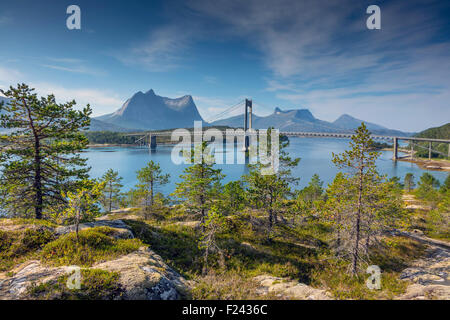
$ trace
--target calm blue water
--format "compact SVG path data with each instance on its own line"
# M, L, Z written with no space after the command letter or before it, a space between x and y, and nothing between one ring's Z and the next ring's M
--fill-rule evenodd
M88 158L88 165L92 167L91 176L95 178L102 176L108 168L113 168L123 177L124 191L128 190L136 184L136 171L145 165L148 161L152 160L160 164L163 171L171 175L170 183L159 190L165 194L171 193L175 187L175 183L180 182L179 176L187 165L175 165L171 160L171 146L158 146L156 151L152 153L146 148L128 147L92 148L83 154ZM300 177L299 188L304 187L315 173L319 174L320 178L327 184L331 182L338 171L332 162L332 152L340 153L348 148L348 140L328 138L290 138L290 145L287 149L291 156L301 158L299 165L293 172L296 177ZM400 161L392 162L392 152L384 151L377 162L378 169L381 174L386 174L390 177L397 176L403 180L405 174L409 172L413 173L417 181L426 170L422 170L415 164ZM247 171L245 165L231 164L217 165L226 176L224 180L226 182L239 179ZM442 182L447 176L448 172L427 171Z

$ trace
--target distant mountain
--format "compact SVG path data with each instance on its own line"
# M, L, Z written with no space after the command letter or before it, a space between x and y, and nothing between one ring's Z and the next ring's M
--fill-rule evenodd
M103 131L122 132L128 132L133 130L131 129L124 128L122 127L114 124L108 123L91 117L91 121L90 126L88 131Z
M152 89L144 93L139 91L126 101L120 109L113 113L94 118L103 122L116 125L126 129L154 130L176 128L189 128L193 127L195 121L203 121L193 100L192 96L188 95L179 98L173 99L156 95Z
M273 127L283 131L318 132L353 132L363 121L352 117L348 115L343 115L333 122L324 121L316 118L313 115L308 109L293 109L284 111L279 108L275 108L274 112L270 115L263 117L253 115L253 128L258 129ZM405 136L410 134L396 130L392 130L385 127L364 121L373 134ZM213 122L211 125L223 125L233 127L243 127L243 115L233 117Z
M398 130L394 130L386 128L386 127L369 122L355 118L345 113L332 123L335 126L344 130L354 130L360 126L363 121L366 125L368 130L375 134L383 135L402 136L408 136L412 133L406 133Z
M450 123L445 124L439 127L435 127L427 129L415 135L417 137L425 138L442 139L449 139L450 141Z

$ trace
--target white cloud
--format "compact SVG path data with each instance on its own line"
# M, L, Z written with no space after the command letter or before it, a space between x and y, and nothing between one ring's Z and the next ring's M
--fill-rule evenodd
M114 56L127 65L136 65L143 66L146 70L156 72L166 71L175 69L181 66L181 60L185 57L187 48L193 34L191 29L184 29L176 25L159 28L150 33L149 37L142 42L137 44L124 52L119 53Z
M438 1L408 3L397 1L382 4L382 31L367 30L365 24L367 3L344 0L337 2L312 0L296 1L280 0L275 3L269 0L218 0L213 2L205 0L191 0L190 6L204 16L223 22L226 26L226 32L244 39L261 52L266 66L273 74L267 81L266 90L296 107L310 108L320 119L333 120L344 112L384 125L410 131L423 129L449 119L448 96L450 89L450 42L438 34L444 30L445 19L436 16L444 4Z
M90 67L86 66L84 61L80 59L68 58L49 58L45 59L52 62L51 64L45 63L41 64L43 67L52 69L66 72L75 73L86 74L96 76L102 76L107 75L105 71Z
M125 100L117 94L111 91L86 88L68 88L58 85L50 83L32 83L30 86L34 87L39 94L42 95L54 94L59 103L70 101L74 99L77 103L76 107L81 109L89 103L94 112L94 116L112 112L119 108L123 104Z

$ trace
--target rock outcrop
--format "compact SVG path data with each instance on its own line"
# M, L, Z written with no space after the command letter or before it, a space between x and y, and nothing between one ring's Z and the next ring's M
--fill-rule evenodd
M278 297L286 299L303 300L331 300L332 298L331 294L324 290L311 287L305 284L283 278L266 275L262 275L254 278L254 280L260 286L258 290L260 294L264 295L270 293L275 293Z
M124 239L135 238L129 226L121 220L99 220L93 222L81 223L79 226L79 230L97 227L108 227L113 228L115 232L112 237L117 238ZM71 232L75 232L76 228L76 225L70 225L68 226L62 226L55 229L55 235L60 236Z
M450 252L444 248L437 246L429 246L427 257L413 262L412 266L406 269L401 273L400 278L412 282L412 284L407 287L407 292L397 299L414 300L436 299L445 300L450 300Z
M151 250L145 247L141 247L138 251L122 256L117 259L95 264L91 269L99 269L111 272L116 272L120 275L119 282L124 291L119 299L134 300L173 300L187 297L189 290L186 280L180 275L163 262L160 256ZM30 299L29 290L32 286L50 282L56 282L58 278L71 272L68 266L56 267L47 266L37 260L33 260L22 264L7 273L0 273L0 299L10 300L13 299Z
M425 257L412 262L410 267L406 269L401 273L400 278L403 280L413 282L407 288L406 293L396 298L398 299L411 300L440 299L441 300L450 300L450 244L444 241L429 238L423 235L421 231L409 232L394 231L395 235L407 236L428 246L427 252Z
M188 292L188 288L186 280L176 272L165 264L161 257L148 248L142 247L139 251L123 256L118 259L109 261L94 265L93 268L101 269L120 273L120 283L125 290L124 299L133 300L176 300L187 296Z

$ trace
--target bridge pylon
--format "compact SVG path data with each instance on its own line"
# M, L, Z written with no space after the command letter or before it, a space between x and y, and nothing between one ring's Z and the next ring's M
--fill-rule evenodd
M249 144L249 140L248 131L252 129L252 100L248 99L245 99L245 103L244 122L244 129L245 135L244 142L243 151L246 152L246 157L248 157Z

